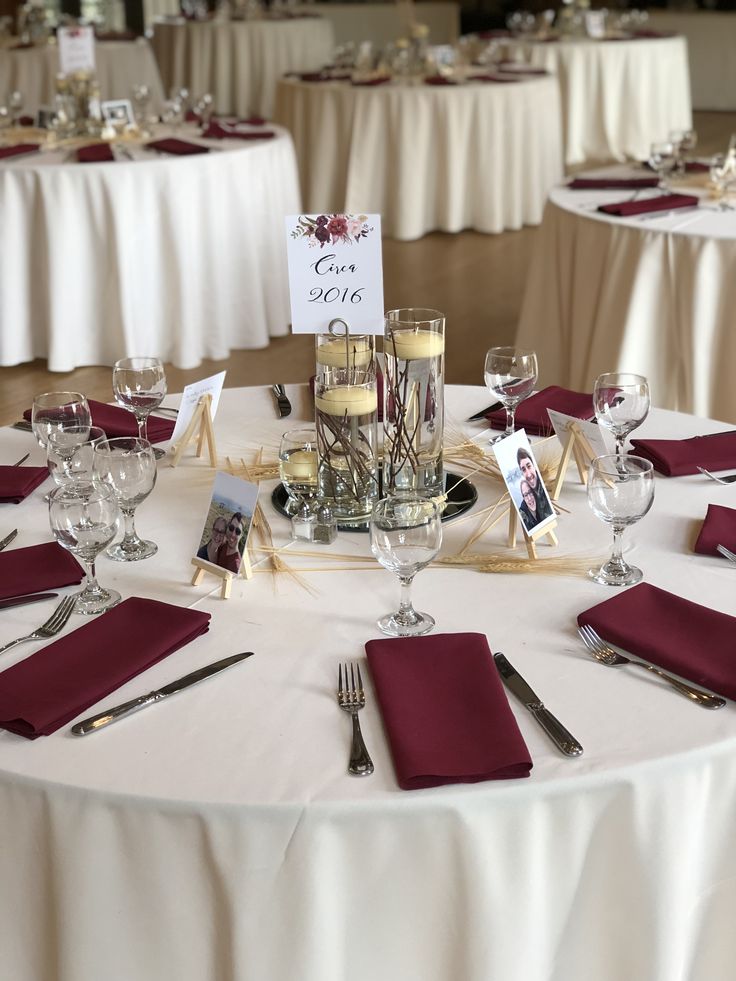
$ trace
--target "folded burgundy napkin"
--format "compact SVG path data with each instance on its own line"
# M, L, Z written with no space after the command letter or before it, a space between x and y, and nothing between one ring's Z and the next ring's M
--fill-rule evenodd
M641 583L578 615L578 624L592 626L603 639L634 655L730 699L736 699L736 657L734 653L736 618L700 605L646 583Z
M208 630L210 614L152 600L133 597L0 673L0 727L30 739L51 733L137 675Z
M634 453L651 461L657 471L669 477L673 477L697 473L699 467L714 471L736 468L736 431L725 432L679 440L665 439L635 439L631 441Z
M8 46L8 50L25 50L34 48L35 46L31 41L23 42L19 41Z
M105 404L92 399L88 399L92 417L92 424L104 430L108 438L131 436L138 436L138 426L133 413L118 406ZM149 441L153 443L163 442L170 439L175 423L171 420L153 415L149 415L147 428ZM22 414L26 420L31 420L31 410L29 409Z
M633 201L629 200L621 202L599 206L597 210L603 213L618 216L631 216L662 211L670 211L682 208L698 206L699 200L697 196L672 193Z
M137 36L134 31L126 30L111 30L107 31L103 31L95 32L95 39L102 42L109 41L135 41Z
M82 568L73 555L55 542L20 548L7 548L0 553L0 599L4 599L80 583L84 575Z
M390 82L391 78L387 76L364 80L352 80L352 85L358 87L372 87L384 85Z
M302 81L309 82L328 82L337 77L325 72L316 71L314 72L292 73L292 76L298 78ZM346 75L342 78L347 78L351 76Z
M521 81L520 73L516 73L514 74L477 74L469 77L469 81L478 81L496 83L511 83Z
M629 38L624 38L621 40L634 39L648 39L667 38L676 36L676 31L663 31L651 29L640 29L632 32Z
M630 178L576 178L570 181L566 186L570 189L632 189L657 187L659 182L658 177L632 177Z
M31 493L50 475L47 467L0 466L0 503L19 503Z
M458 84L453 80L442 75L426 76L423 84L438 86L448 86Z
M146 144L147 147L156 151L176 155L191 155L209 152L209 148L198 144L172 137L152 141Z
M77 160L81 163L108 162L115 160L112 149L108 144L92 144L76 149Z
M526 777L531 769L532 761L510 707L485 636L477 633L429 635L425 637L372 640L366 643L366 650L400 788L409 790L463 782Z
M484 40L498 38L508 38L512 36L511 31L504 29L492 29L478 32L478 38Z
M377 418L378 422L383 422L383 376L381 371L379 370L376 375L377 407ZM313 398L314 396L316 376L312 375L309 380L309 386Z
M543 76L549 74L547 69L517 62L500 62L497 67L501 72L509 72L528 75Z
M201 133L204 138L223 139L258 140L274 138L276 134L271 130L260 129L255 131L249 132L239 131L223 125L217 122L212 122L206 130Z
M702 554L719 555L717 548L719 544L732 551L736 551L736 509L710 503L693 550Z
M0 159L12 157L18 155L26 154L39 151L40 144L32 143L22 143L0 148Z
M575 392L558 386L550 386L530 396L518 405L515 416L516 429L524 428L528 434L542 436L551 435L554 431L549 418L547 410L551 409L584 420L590 419L594 414L591 394ZM506 429L506 414L504 408L490 413L486 417L493 429Z

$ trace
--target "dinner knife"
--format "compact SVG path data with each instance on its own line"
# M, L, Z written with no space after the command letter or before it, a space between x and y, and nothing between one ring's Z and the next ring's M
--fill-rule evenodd
M102 728L131 713L155 703L192 685L196 684L217 673L253 655L254 652L245 652L230 656L205 666L147 694L103 711L76 724L70 729L74 735L84 735Z
M514 668L502 653L495 653L493 658L505 684L526 707L556 745L566 756L576 757L583 754L583 747L545 706L528 684Z
M468 422L477 421L485 417L488 413L499 410L503 407L501 402L495 402L495 403L470 416L467 420Z
M23 595L7 599L0 600L0 609L5 609L37 602L52 598L56 598L58 594L54 592L50 593L44 593Z
M4 538L0 542L0 552L15 539L18 533L18 529L14 529Z
M280 417L283 418L290 415L292 408L291 404L286 394L284 386L279 384L272 385L272 390L276 398Z

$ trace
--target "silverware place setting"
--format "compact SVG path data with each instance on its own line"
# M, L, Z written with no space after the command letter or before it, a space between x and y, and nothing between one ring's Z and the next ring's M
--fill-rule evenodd
M338 677L337 700L339 707L351 716L352 724L352 738L348 771L351 775L366 776L374 773L374 765L369 755L363 739L358 714L365 706L366 702L359 665L340 663Z
M14 529L4 538L0 542L0 552L4 549L17 537L18 533L18 529Z
M736 554L721 544L717 544L716 549L719 553L719 554L731 562L736 564Z
M26 453L22 458L12 465L14 467L18 467L22 465L29 458L30 454L31 453Z
M730 474L722 477L714 474L705 468L698 466L697 468L699 472L715 482L725 485L736 482L736 474Z
M280 384L274 384L272 387L272 391L276 398L280 419L289 416L292 410L291 404L286 394L284 385Z
M21 643L28 641L45 640L55 636L63 629L73 612L76 601L76 596L66 596L45 623L28 635L16 639L0 647L0 654Z

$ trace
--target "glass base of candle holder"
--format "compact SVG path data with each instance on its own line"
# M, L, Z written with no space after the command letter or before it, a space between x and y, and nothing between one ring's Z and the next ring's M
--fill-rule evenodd
M410 637L423 635L431 631L435 625L435 620L430 614L413 611L413 617L404 617L397 613L384 616L377 621L378 628L385 634L395 637Z

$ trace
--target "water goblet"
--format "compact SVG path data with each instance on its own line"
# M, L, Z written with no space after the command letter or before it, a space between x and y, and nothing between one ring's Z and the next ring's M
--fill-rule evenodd
M648 161L650 168L657 174L659 181L658 188L664 191L668 190L667 178L675 171L678 161L677 151L675 145L669 141L651 143Z
M210 124L212 116L214 112L214 97L209 93L204 93L197 102L195 107L195 111L199 119L202 130L207 130Z
M14 125L19 125L22 114L24 103L24 97L21 91L15 90L8 95L8 107L10 111Z
M427 633L435 626L435 620L431 615L415 611L411 601L411 586L416 573L430 563L439 553L442 541L441 506L436 500L410 495L401 494L375 502L370 522L370 542L372 553L380 564L397 575L401 586L401 596L399 610L378 620L377 625L382 632L395 637L417 636Z
M599 375L594 385L593 402L596 417L599 425L609 430L615 437L617 455L623 456L625 438L644 421L648 414L650 406L650 394L647 380L644 376L623 372L609 372Z
M120 514L117 502L110 488L100 484L83 481L73 481L66 486L57 488L50 494L49 509L49 519L52 532L58 543L83 561L86 571L85 583L82 592L76 597L75 612L85 615L98 614L118 604L122 600L119 592L101 587L96 579L95 562L98 554L111 543L117 532L117 522Z
M124 521L124 536L122 540L108 549L106 554L116 561L126 562L143 560L157 553L158 547L154 542L141 539L135 530L135 513L137 506L148 497L156 484L157 468L152 446L145 440L133 437L120 437L101 441L95 448L93 465L95 476L98 481L109 485L119 505Z
M622 537L626 527L641 519L651 508L654 496L653 466L651 462L639 457L627 454L623 456L611 455L595 458L590 465L587 484L587 495L589 504L596 517L611 525L613 530L613 546L611 556L600 568L589 569L589 576L598 583L616 586L631 585L640 581L643 577L642 571L624 560L622 553Z
M506 413L506 430L501 434L488 441L492 444L513 434L515 430L515 413L517 405L531 394L537 381L538 371L536 353L511 347L493 347L486 353L484 375L486 385L491 393L504 406Z
M87 438L85 428L88 434L91 423L91 413L85 396L77 392L46 392L34 397L31 415L31 420L33 433L42 449L47 449L52 436L56 438L59 451L63 457L65 446L73 446Z
M134 413L138 426L140 439L148 441L147 421L151 411L160 405L167 392L167 385L163 364L159 358L151 357L134 357L119 360L114 364L112 384L114 396L119 405ZM154 455L158 459L165 455L161 449L154 449Z
M674 171L679 175L685 175L686 169L685 154L693 151L697 144L697 132L693 129L688 129L684 130L676 130L669 133L668 140L674 145L675 149L676 158Z
M93 482L93 455L95 446L108 437L100 427L92 426L87 429L87 438L75 444L69 452L61 453L53 438L47 445L47 463L50 474L57 486L65 486L74 481L80 481Z

